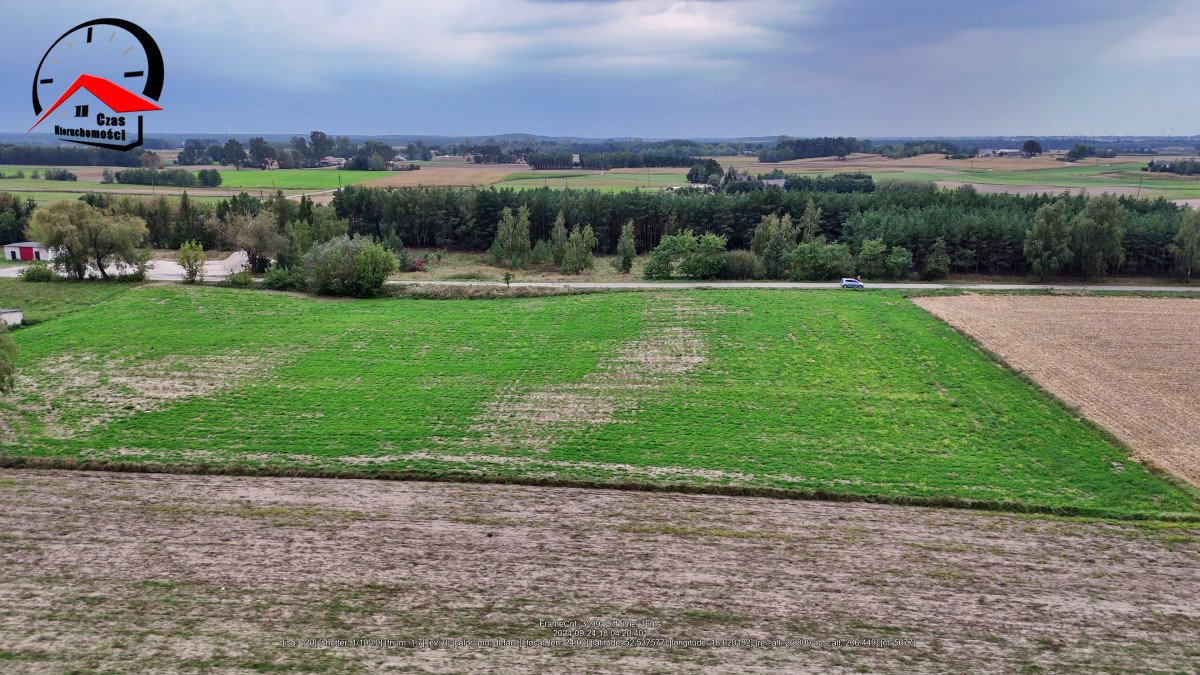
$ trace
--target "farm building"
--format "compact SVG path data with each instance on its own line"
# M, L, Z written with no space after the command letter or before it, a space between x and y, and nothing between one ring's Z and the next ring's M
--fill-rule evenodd
M15 261L19 261L50 260L52 256L48 250L39 242L26 241L9 244L4 246L4 256L6 260Z
M980 157L1026 157L1027 153L1020 149L981 149L977 156Z

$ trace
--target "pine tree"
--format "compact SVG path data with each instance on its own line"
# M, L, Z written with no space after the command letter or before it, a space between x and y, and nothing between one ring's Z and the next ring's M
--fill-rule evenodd
M629 220L623 225L617 246L617 258L613 265L622 273L629 273L632 267L633 261L636 255L636 244L634 236L634 225L632 220Z

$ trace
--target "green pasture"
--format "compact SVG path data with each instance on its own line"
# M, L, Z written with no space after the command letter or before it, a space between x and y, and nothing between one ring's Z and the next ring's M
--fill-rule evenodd
M324 169L283 169L270 171L252 170L236 170L220 169L222 183L220 187L226 189L251 188L262 189L287 188L302 189L336 189L341 186L346 186L365 181L383 178L395 172Z
M778 491L800 495L970 505L1119 517L1197 516L1196 496L1130 461L1121 450L1030 384L995 364L968 341L897 294L742 290L603 294L507 300L414 300L332 301L258 291L203 287L52 284L29 289L0 284L0 304L37 309L39 292L81 293L78 311L44 310L52 319L15 331L21 387L0 405L0 416L12 433L0 454L105 463L150 463L224 470L636 485L670 488ZM93 288L119 289L107 297L89 296Z
M670 186L687 185L685 173L673 172L649 171L645 173L640 173L545 171L529 171L510 174L497 183L501 187L510 187L520 189L540 188L544 187L565 189L595 189L605 191L614 191L638 189L659 189Z

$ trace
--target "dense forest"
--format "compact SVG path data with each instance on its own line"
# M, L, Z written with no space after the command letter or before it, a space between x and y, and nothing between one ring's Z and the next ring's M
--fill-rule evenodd
M19 165L70 166L110 166L133 167L140 166L141 149L125 152L77 145L57 146L37 146L0 144L0 164Z
M826 137L799 139L790 139L785 137L780 139L773 148L760 150L758 156L759 162L770 163L820 157L844 157L852 153L861 153L872 152L872 141L850 137Z
M555 217L561 210L570 226L591 225L603 254L615 250L622 223L632 219L638 252L650 251L666 233L677 230L725 236L730 249L749 248L754 231L764 216L778 214L800 220L810 200L819 211L819 234L831 241L847 243L856 252L865 240L882 239L886 245L909 249L919 269L939 239L943 241L950 257L951 271L988 274L1027 274L1032 271L1023 251L1027 232L1033 225L1035 211L1047 204L1061 202L1067 221L1083 211L1089 200L1087 196L981 194L969 186L953 190L938 189L931 183L882 183L869 192L830 192L774 189L732 193L605 192L546 189L535 190L430 188L408 189L376 189L353 186L336 192L332 205L338 217L349 222L350 232L385 240L397 238L409 246L486 250L492 242L503 208L529 207L531 239L548 239ZM1173 259L1168 248L1178 230L1183 208L1163 199L1151 201L1123 198L1123 260L1114 272L1131 275L1160 275L1170 273Z

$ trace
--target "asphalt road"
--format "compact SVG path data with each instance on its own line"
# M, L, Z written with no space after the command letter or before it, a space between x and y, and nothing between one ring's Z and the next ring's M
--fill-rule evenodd
M931 290L954 289L1000 291L1026 291L1049 290L1072 291L1157 292L1200 293L1200 285L1032 284L1010 283L941 283L907 282L902 283L866 282L867 289L884 289ZM583 281L514 281L510 285L514 287L536 287L598 289L684 289L707 288L762 289L838 289L838 282L729 281L716 282L652 281L593 282ZM206 281L222 281L229 273L242 269L246 262L245 253L238 252L223 260L207 261L206 266ZM174 261L156 260L148 275L148 279L154 281L180 281L183 277L183 269ZM388 285L500 286L504 285L502 281L448 280L391 280ZM2 266L0 270L0 278L15 278L22 267Z
M1200 284L1191 286L1084 284L1009 284L987 283L932 283L912 282L900 283L868 282L864 285L869 289L919 289L930 290L953 289L1007 291L1030 290L1145 292L1151 291L1200 293ZM707 288L778 289L836 289L840 287L837 282L783 282L771 281L717 282L658 282L646 281L612 282L514 282L509 285L516 287L542 287L594 289L684 289ZM390 285L432 285L503 286L504 282L480 281L434 281L394 280L386 283Z

